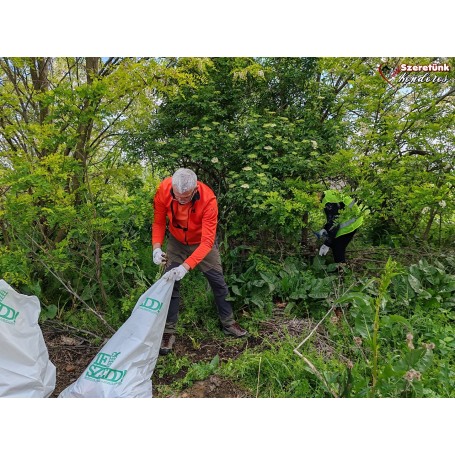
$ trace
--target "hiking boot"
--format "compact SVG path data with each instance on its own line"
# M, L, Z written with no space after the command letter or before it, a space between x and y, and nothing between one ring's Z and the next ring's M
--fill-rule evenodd
M244 337L248 332L244 329L236 322L235 322L228 326L223 326L223 330L224 334L232 336L237 338Z
M175 336L171 333L164 333L161 342L159 353L161 355L167 355L170 351L171 353L175 340Z

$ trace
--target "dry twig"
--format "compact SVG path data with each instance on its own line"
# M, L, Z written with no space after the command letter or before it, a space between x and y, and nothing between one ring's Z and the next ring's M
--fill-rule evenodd
M322 375L312 363L298 350L314 333L329 314L334 310L334 305L330 309L322 319L323 320L319 321L310 333L294 350L295 353L304 360L311 369L315 374L324 384L329 392L337 399L338 395L330 386Z

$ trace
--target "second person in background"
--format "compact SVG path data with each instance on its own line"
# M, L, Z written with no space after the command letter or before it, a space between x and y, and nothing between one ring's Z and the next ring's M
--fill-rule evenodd
M318 234L318 237L323 239L324 243L320 248L319 255L323 256L327 254L331 247L335 263L346 263L346 248L351 241L357 230L363 224L363 220L360 209L353 198L334 190L326 190L321 196L321 202L324 208L324 212L326 216L326 223L323 228Z

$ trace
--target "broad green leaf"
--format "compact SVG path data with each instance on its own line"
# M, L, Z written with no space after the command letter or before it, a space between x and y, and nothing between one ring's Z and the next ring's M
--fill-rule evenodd
M233 285L232 287L231 285L231 289L232 293L238 296L240 296L243 294L240 291L238 286L237 285Z
M218 354L211 360L210 365L210 366L212 369L216 369L219 365L220 361L220 358Z
M363 293L355 292L350 292L345 294L334 302L335 305L347 303L351 303L353 302L366 305L370 305L371 303L371 297L368 295Z
M412 329L411 324L407 319L402 316L398 315L388 315L388 316L381 318L381 321L387 320L393 323L397 323L401 324L405 326L409 329Z
M409 283L413 290L417 293L421 293L422 291L422 287L420 282L419 279L412 275L408 275L408 279Z

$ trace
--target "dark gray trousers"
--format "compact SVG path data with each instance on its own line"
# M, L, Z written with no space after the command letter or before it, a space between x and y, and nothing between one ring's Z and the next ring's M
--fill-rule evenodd
M216 243L207 256L195 267L202 271L209 283L213 292L216 306L220 320L223 326L232 324L234 321L232 306L230 302L225 299L229 293L227 285L224 278L219 252ZM182 264L187 257L196 249L198 245L183 245L170 235L167 248L167 253L170 263L166 268L166 272L169 270ZM180 282L176 281L174 286L169 308L164 333L174 333L178 317L180 302Z

